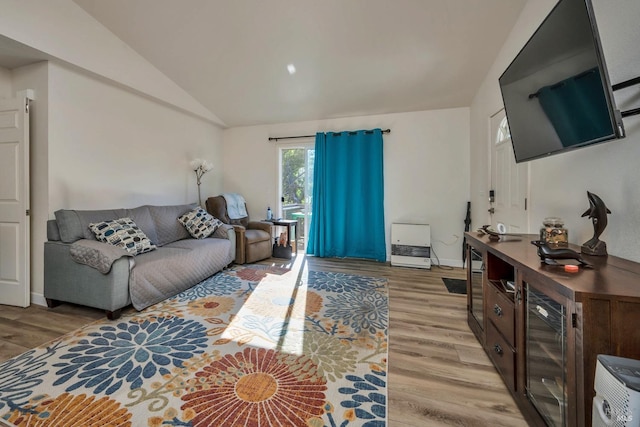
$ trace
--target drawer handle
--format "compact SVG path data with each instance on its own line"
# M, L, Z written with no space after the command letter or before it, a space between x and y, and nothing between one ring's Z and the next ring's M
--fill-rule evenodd
M501 346L499 344L495 344L494 346L494 350L498 355L502 355L503 354L503 350Z
M498 304L495 304L493 309L495 314L499 317L501 317L503 312L501 308Z

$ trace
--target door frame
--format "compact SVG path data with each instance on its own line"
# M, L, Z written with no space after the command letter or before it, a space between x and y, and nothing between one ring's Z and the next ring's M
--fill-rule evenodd
M31 302L31 219L30 208L30 103L34 98L33 90L17 91L15 97L2 100L8 103L12 103L16 106L5 111L16 111L17 128L14 128L18 139L18 146L21 142L22 146L17 148L17 194L18 200L14 200L17 204L17 212L13 212L11 207L7 213L9 222L17 225L17 232L15 244L16 254L15 263L16 261L15 283L11 283L13 278L7 277L7 286L12 288L10 293L4 295L0 303L24 307L28 307Z
M315 136L308 138L301 138L297 141L291 141L276 144L278 172L277 170L278 205L277 206L278 218L284 218L283 205L282 199L283 195L282 178L282 154L283 150L288 149L302 148L307 149L315 149ZM309 180L314 178L307 173L305 179L305 210L304 233L301 233L296 227L296 240L301 236L305 236L303 250L306 250L306 246L308 241L309 225L310 223L309 218L311 206L309 202L309 199L311 195L306 193Z
M516 163L513 151L513 145L509 136L509 148L512 162L510 165L510 177L509 181L510 185L514 182L514 173L521 172L524 180L523 184L524 206L521 215L520 228L520 232L528 233L530 225L531 197L530 198L531 178L530 180L531 169L529 163ZM494 148L496 144L497 134L498 129L493 129L492 122L495 116L502 114L506 120L505 108L502 107L494 113L489 115L487 124L488 126L488 187L490 191L495 189L494 177L496 176L496 163L494 159ZM498 224L494 224L495 219L491 212L494 205L490 201L489 206L490 208L487 215L488 223L495 227ZM508 224L513 222L510 213L506 216L510 219L504 222ZM507 228L508 232L513 231Z

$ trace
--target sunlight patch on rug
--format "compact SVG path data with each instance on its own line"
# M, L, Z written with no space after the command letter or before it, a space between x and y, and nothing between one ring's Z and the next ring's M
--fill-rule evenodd
M213 276L187 291L138 313L132 313L117 320L97 322L0 364L0 421L19 426L37 425L192 426L355 426L378 427L386 425L387 401L387 352L388 292L386 279L338 273L298 271L266 266L239 266Z

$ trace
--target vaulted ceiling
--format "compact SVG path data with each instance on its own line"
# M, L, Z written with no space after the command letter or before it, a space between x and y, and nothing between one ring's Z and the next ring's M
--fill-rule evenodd
M111 0L73 0L80 6L217 116L229 127L468 106L527 0ZM287 69L292 63L297 71L290 75Z

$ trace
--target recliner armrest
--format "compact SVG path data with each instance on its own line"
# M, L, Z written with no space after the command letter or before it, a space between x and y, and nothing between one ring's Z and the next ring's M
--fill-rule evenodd
M238 225L233 225L236 237L236 245L235 264L245 264L245 227Z
M272 223L264 221L250 221L248 225L247 229L257 229L262 230L270 234L271 234L271 231Z

